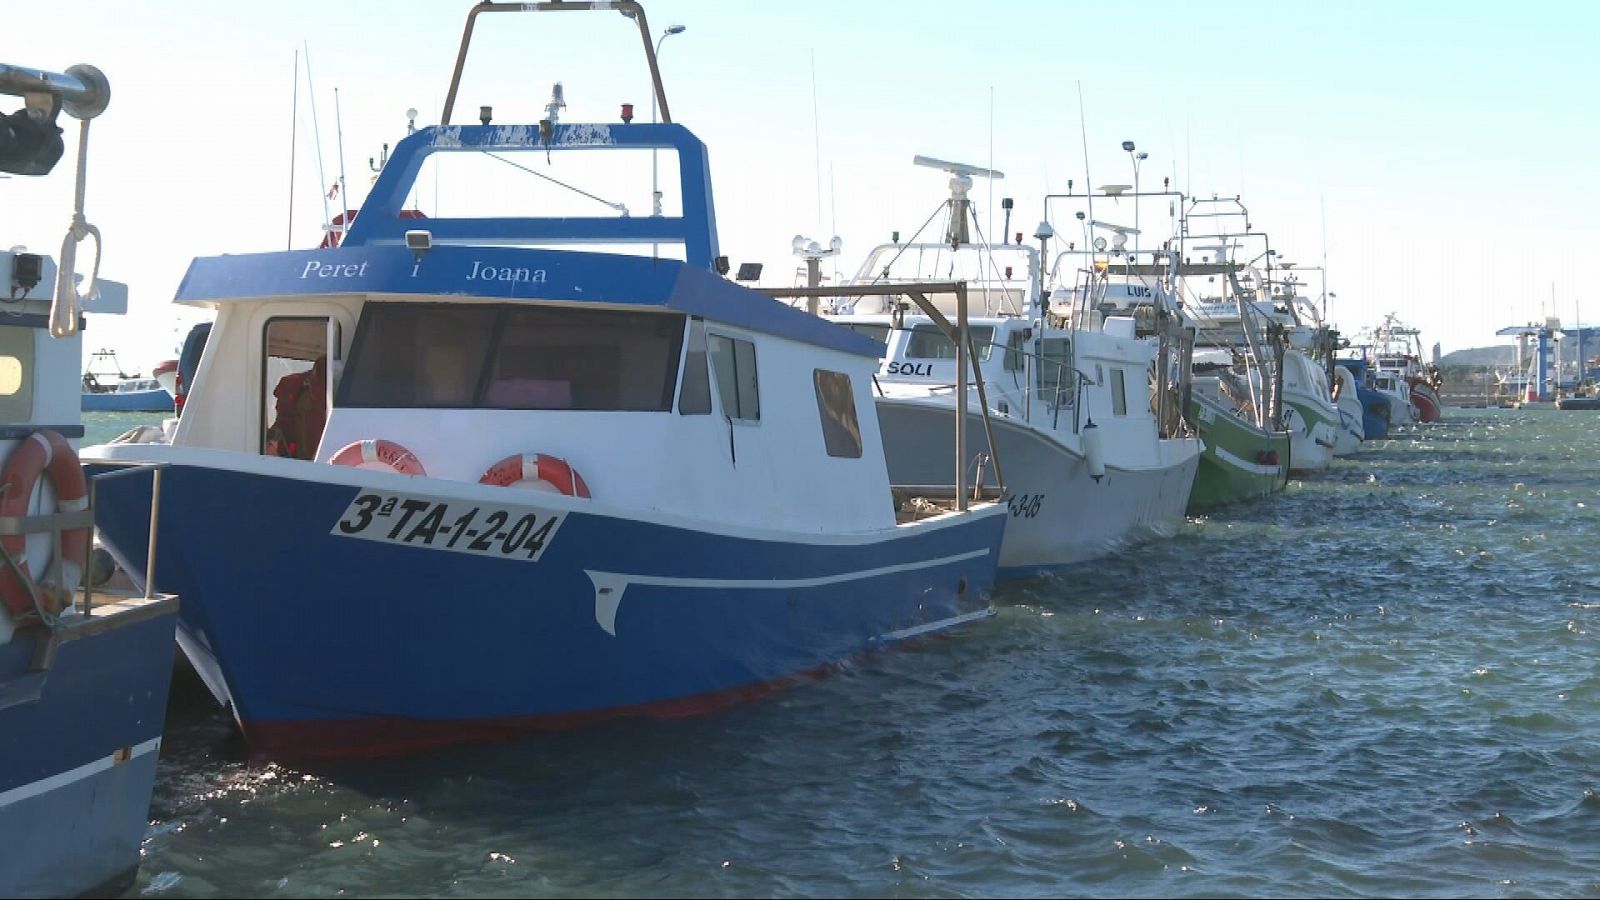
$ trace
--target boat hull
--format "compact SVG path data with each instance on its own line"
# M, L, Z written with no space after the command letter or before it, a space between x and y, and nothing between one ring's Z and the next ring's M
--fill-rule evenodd
M1430 423L1438 421L1441 417L1441 403L1437 394L1430 386L1422 385L1414 385L1411 392L1410 399L1417 412L1417 420L1422 423Z
M1342 457L1351 455L1358 451L1363 440L1365 431L1362 419L1364 406L1352 384L1346 391L1341 394L1336 402L1339 418L1333 453L1335 457Z
M1358 387L1358 396L1361 401L1363 413L1362 423L1364 440L1374 440L1386 438L1390 429L1392 405L1390 395L1372 388Z
M175 410L173 395L164 389L128 391L85 392L82 396L81 407L83 411L161 412Z
M1201 513L1243 500L1266 495L1282 489L1288 481L1291 450L1290 435L1286 432L1268 432L1244 421L1222 406L1197 393L1191 399L1191 414L1206 448L1201 455L1187 510L1190 514Z
M1142 468L1120 464L1108 454L1103 478L1092 479L1086 459L1048 434L1001 416L990 418L1008 493L1005 498L1009 516L999 560L999 578L1019 578L1100 558L1147 539L1171 536L1182 524L1201 449L1198 441L1168 441L1163 457ZM952 440L952 417L950 408L909 401L878 400L877 407L892 484L950 487L954 475L946 449ZM969 459L989 451L983 419L974 413L968 417ZM987 484L996 483L992 464L985 473ZM979 480L975 466L969 473L969 485Z
M73 615L46 669L34 664L48 638L33 631L19 632L0 648L0 864L0 895L11 897L74 896L92 892L117 893L134 877L147 824L174 656L173 638L178 608L167 599L120 612L97 612L89 621Z
M308 473L294 477L206 465L173 464L162 475L156 585L185 590L179 643L220 701L231 707L255 757L308 758L385 755L631 714L677 715L715 707L907 637L932 633L992 614L988 598L1006 516L997 506L864 535L787 534L760 538L713 531L636 510L618 512L557 495L271 459L268 468ZM127 569L143 571L150 477L133 475L103 483L98 496L104 543Z
M1290 475L1310 475L1330 468L1339 428L1338 411L1331 404L1296 394L1287 394L1284 403L1284 421L1291 440Z

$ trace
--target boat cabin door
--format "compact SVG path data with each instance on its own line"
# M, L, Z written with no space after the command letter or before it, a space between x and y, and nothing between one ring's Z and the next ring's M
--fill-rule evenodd
M342 364L342 327L338 318L331 316L298 315L267 318L262 329L262 395L260 399L261 447L262 454L309 460L314 459L326 423L334 387Z

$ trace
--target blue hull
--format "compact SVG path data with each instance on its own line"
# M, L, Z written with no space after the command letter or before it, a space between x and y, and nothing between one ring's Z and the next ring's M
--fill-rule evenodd
M156 390L119 392L112 391L82 394L81 410L86 411L160 412L173 411L175 407L172 395L164 390Z
M558 519L536 547L500 531L471 532L460 520L475 501L385 490L179 464L164 472L156 580L161 591L184 591L179 641L218 698L231 705L254 755L288 758L379 755L585 722L617 714L681 715L740 699L885 644L987 616L1005 510L852 542L813 535L782 541L759 540L623 516L541 509L537 493L495 491L510 512L500 523ZM104 481L96 490L102 538L126 569L143 572L151 479L145 474ZM426 511L403 517L406 502Z
M1363 387L1357 387L1357 395L1362 405L1364 440L1382 439L1387 436L1390 425L1390 402L1387 395L1374 389Z
M68 896L119 889L135 875L146 828L173 663L176 605L168 601L137 610L95 618L93 628L73 628L82 635L61 642L47 668L34 672L32 663L45 638L19 634L0 648L0 897Z

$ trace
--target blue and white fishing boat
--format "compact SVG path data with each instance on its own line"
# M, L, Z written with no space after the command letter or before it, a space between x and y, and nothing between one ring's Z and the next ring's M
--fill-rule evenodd
M381 755L631 714L677 715L705 710L826 669L854 655L985 618L1007 512L1001 504L960 502L898 522L870 389L882 345L721 277L706 146L669 116L642 7L624 3L478 4L472 12L441 121L401 140L344 240L335 248L196 259L176 296L217 316L170 444L112 444L84 452L99 464L166 463L154 578L158 588L185 591L179 642L215 695L232 710L254 755L290 758ZM486 10L621 9L639 28L664 124L631 123L565 124L558 95L535 125L449 124L475 15ZM681 216L401 218L424 161L447 154L517 155L557 178L573 178L564 165L651 147L677 154ZM101 487L107 547L131 571L145 564L149 478L127 477ZM682 250L682 260L569 247L655 244Z
M85 476L70 442L83 436L79 403L81 362L80 312L125 313L126 287L90 276L81 293L73 274L78 243L92 234L98 258L100 233L83 219L86 126L109 100L109 85L97 69L77 65L60 74L0 64L0 93L23 96L26 106L0 127L0 171L26 175L47 175L64 152L57 119L62 110L81 120L76 214L59 265L48 257L15 249L0 252L0 295L11 298L0 318L0 897L70 896L119 892L133 880L147 823L174 655L175 599L153 596L120 598L80 589L92 544L93 518Z
M1373 385L1372 371L1368 366L1363 351L1359 349L1336 358L1337 366L1349 374L1362 408L1363 439L1370 441L1384 438L1388 436L1392 418L1392 399L1390 394L1376 389Z
M165 412L174 410L174 394L155 377L144 378L122 372L112 350L103 349L92 354L90 366L83 374L82 410L97 412ZM113 372L95 372L95 360L109 360Z

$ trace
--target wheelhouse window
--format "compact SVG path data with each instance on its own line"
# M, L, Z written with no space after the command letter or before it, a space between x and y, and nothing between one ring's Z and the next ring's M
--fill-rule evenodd
M708 366L707 338L703 319L692 318L689 325L683 377L679 395L678 410L681 415L701 415L711 413L710 384Z
M851 380L848 374L826 370L814 369L814 383L826 451L830 457L857 458L862 457L862 442Z
M1111 374L1111 395L1113 407L1113 414L1119 416L1125 416L1127 412L1126 390L1124 370L1120 368L1113 368Z
M1003 368L1007 371L1023 371L1025 367L1026 342L1029 335L1024 331L1012 331L1007 340L1006 351L1003 361Z
M852 331L880 342L887 344L891 329L890 325L886 323L852 323L845 326ZM884 350L887 354L887 345Z
M1040 341L1038 373L1039 396L1041 401L1053 407L1074 406L1076 397L1076 372L1071 369L1072 362L1070 340L1066 338L1047 338Z
M930 323L914 325L905 356L909 359L929 359L952 360L956 359L956 351L953 343L938 326ZM969 326L969 331L979 359L986 361L989 357L995 328L988 326Z
M327 418L328 358L330 337L337 341L337 334L328 317L275 317L268 320L263 332L262 423L261 453L270 455L307 460L314 459Z
M750 341L712 334L709 338L709 350L724 415L731 419L745 421L760 421L759 389L754 344Z
M341 406L449 408L558 409L601 411L670 411L686 320L682 315L624 311L485 304L370 303L365 307L340 397Z

